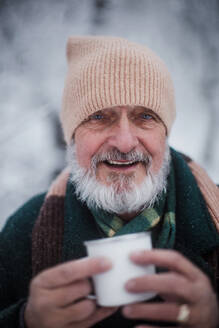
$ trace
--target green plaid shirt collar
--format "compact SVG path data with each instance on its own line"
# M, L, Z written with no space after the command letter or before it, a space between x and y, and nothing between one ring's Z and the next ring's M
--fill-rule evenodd
M136 216L136 217L129 221L125 221L113 213L109 213L103 210L99 209L90 209L93 215L98 226L102 232L105 237L112 237L116 235L120 234L120 230L125 226L127 227L131 224L132 227L135 222L137 229L140 223L140 227L142 231L146 231L151 229L158 224L160 220L162 215L165 202L165 193L162 198L158 201L153 208L145 209Z

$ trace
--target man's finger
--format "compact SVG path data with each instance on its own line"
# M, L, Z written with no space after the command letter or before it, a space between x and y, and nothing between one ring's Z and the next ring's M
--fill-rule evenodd
M65 319L67 323L68 320L68 324L71 324L73 322L80 322L86 319L96 312L96 304L94 301L88 300L87 299L76 303L64 309L62 309L62 315Z
M166 268L170 270L174 271L186 276L190 279L192 280L196 280L197 276L204 275L199 269L182 255L178 252L171 250L142 250L135 252L133 252L130 256L130 258L136 263L142 265L146 265L153 264L157 266Z
M138 293L147 292L155 292L160 295L164 294L173 296L185 301L189 302L193 302L198 298L197 293L193 292L193 284L186 279L181 275L174 273L163 273L159 274L151 275L146 275L129 280L124 287L130 292Z
M33 281L33 285L36 285L41 288L52 289L56 288L70 284L75 281L90 277L93 275L107 271L111 268L112 264L107 258L103 257L96 258L84 258L80 260L71 261L54 267L43 272L36 277Z
M124 316L131 319L143 319L155 321L161 321L175 323L177 322L177 318L180 310L180 304L174 303L149 303L147 304L143 303L139 303L141 304L136 304L125 306L122 311Z
M52 303L58 308L62 308L67 307L77 300L85 298L92 292L92 286L91 282L87 279L82 280L78 281L72 283L72 284L60 287L58 287L55 291L46 289L47 294L48 293L53 293L52 298Z
M106 308L102 307L97 309L96 310L90 317L89 316L86 320L82 321L76 325L76 323L72 323L72 325L67 326L70 328L86 328L91 327L97 323L105 319L110 316L118 310L118 308L116 307L110 308Z

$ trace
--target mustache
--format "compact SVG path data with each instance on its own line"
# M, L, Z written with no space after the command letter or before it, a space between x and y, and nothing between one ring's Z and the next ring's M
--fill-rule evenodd
M95 170L98 164L105 161L112 161L116 160L120 161L124 160L128 161L141 162L145 165L145 167L151 166L150 165L152 161L152 157L147 153L144 153L140 151L134 150L131 151L127 153L120 152L118 149L112 149L112 150L102 153L96 154L92 157L91 162L91 168Z

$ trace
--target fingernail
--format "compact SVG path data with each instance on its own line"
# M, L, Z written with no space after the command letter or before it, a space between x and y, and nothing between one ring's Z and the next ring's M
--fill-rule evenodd
M136 258L142 257L145 253L145 250L137 250L139 251L135 251L131 253L131 257L132 256Z
M112 267L112 261L110 259L106 258L102 258L100 261L100 267L103 269L108 269Z
M122 311L125 316L127 316L131 315L132 309L130 306L125 306Z
M135 280L129 280L125 285L126 289L131 290L135 288L136 284Z

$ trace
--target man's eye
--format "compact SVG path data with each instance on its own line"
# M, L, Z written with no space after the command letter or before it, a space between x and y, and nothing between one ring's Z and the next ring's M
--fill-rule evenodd
M142 115L141 113L141 118L145 120L149 120L153 119L152 115L143 113Z
M104 118L104 115L102 114L95 114L90 116L90 120L100 120Z

